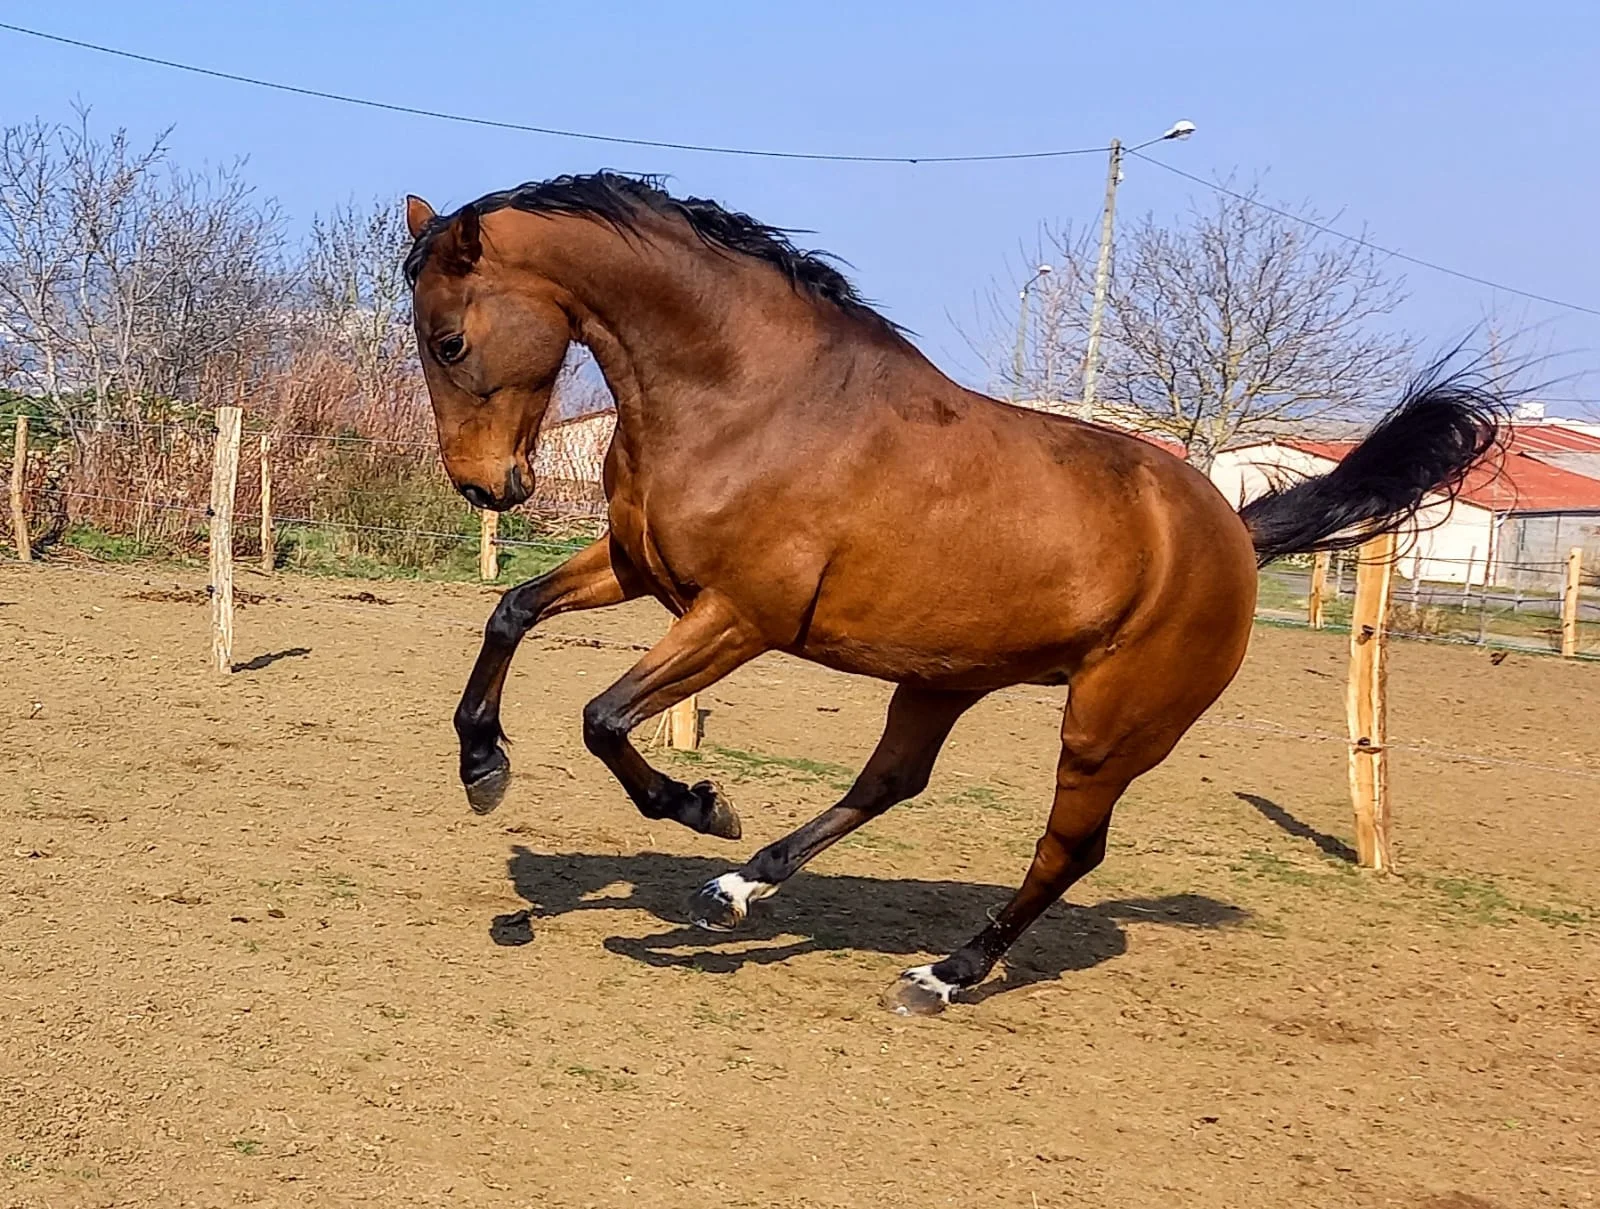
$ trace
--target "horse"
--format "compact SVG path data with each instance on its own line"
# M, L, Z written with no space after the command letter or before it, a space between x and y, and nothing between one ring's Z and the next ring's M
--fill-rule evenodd
M730 797L710 780L687 785L653 768L628 739L632 729L770 650L895 685L879 743L844 797L810 821L692 893L690 918L708 929L730 929L828 846L925 788L941 746L960 717L991 692L1010 685L1068 685L1052 804L1019 890L968 942L942 960L905 971L882 997L899 1014L934 1015L980 982L1035 918L1103 860L1114 806L1132 780L1160 763L1236 675L1251 633L1260 564L1282 555L1343 548L1408 524L1432 492L1451 494L1497 441L1505 405L1491 385L1469 373L1425 372L1332 473L1285 484L1236 510L1194 466L1149 442L1108 427L1002 403L955 384L862 297L826 254L799 250L786 232L702 198L671 196L656 178L606 173L562 176L488 195L443 216L415 195L406 201L415 336L447 475L476 508L508 510L530 497L537 436L571 343L588 347L615 399L617 425L602 470L609 531L556 568L506 591L494 609L455 715L461 783L475 812L494 810L510 783L499 707L510 664L521 639L545 618L653 596L675 616L666 636L582 710L582 738L647 819L671 819L705 835L737 841L742 825Z

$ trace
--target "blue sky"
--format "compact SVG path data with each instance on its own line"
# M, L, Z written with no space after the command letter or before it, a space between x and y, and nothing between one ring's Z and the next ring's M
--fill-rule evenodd
M1203 177L1261 175L1271 196L1316 206L1391 247L1524 289L1600 308L1600 258L1594 226L1600 185L1600 19L1591 0L1306 3L1258 2L991 3L619 4L279 3L257 5L167 2L24 5L0 1L0 20L206 66L424 107L637 137L868 154L951 154L1137 142L1186 117L1201 128L1192 141L1160 147L1161 156ZM983 375L952 319L971 325L975 300L1018 268L1018 247L1045 221L1095 222L1104 182L1101 157L993 165L909 166L814 164L613 147L364 111L175 73L0 33L0 121L67 117L74 97L92 105L99 123L147 136L172 124L175 156L189 166L247 155L249 176L303 227L313 213L342 201L419 192L442 208L522 180L602 167L670 173L676 189L715 197L770 222L814 230L804 241L844 256L862 287L950 373L976 383ZM1412 296L1399 321L1435 348L1492 314L1529 335L1525 351L1554 356L1549 372L1569 377L1549 393L1600 402L1600 320L1415 269L1405 270ZM1133 161L1118 200L1124 214L1180 211L1197 187Z

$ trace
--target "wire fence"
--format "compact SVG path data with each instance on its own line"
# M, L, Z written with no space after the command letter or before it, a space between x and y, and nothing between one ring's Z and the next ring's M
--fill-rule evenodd
M258 425L244 430L234 519L237 557L259 556L261 459L264 451L273 475L273 523L280 565L293 569L362 575L419 574L472 575L482 539L479 518L448 484L434 440L334 432L284 431ZM43 424L31 437L22 475L23 509L35 546L47 556L65 546L91 556L198 555L207 539L215 421L208 414L187 422L108 421L86 439ZM1548 558L1500 562L1487 568L1476 560L1431 556L1423 562L1401 558L1392 588L1389 627L1397 637L1534 651L1561 649L1564 561ZM506 577L536 573L603 532L602 466L614 422L602 415L545 429L536 459L537 491L529 506L501 518L493 544L507 553ZM1309 556L1278 561L1262 570L1256 615L1271 623L1307 625L1313 570ZM1355 587L1356 553L1332 555L1323 590L1323 625L1336 630L1348 628ZM1600 559L1594 559L1578 595L1577 656L1600 659ZM11 479L12 442L0 439L0 483ZM0 509L0 538L7 558L13 546L9 510Z
M1429 557L1426 576L1405 574L1413 564L1403 558L1397 565L1391 589L1388 629L1396 637L1528 651L1560 651L1564 594L1560 585L1568 572L1567 561L1547 559L1500 563L1487 568L1475 560ZM1261 573L1257 615L1265 620L1286 624L1308 625L1313 568L1311 558L1295 558L1269 564ZM1342 552L1332 555L1323 589L1323 626L1329 629L1348 630L1355 590L1356 553ZM1577 657L1600 660L1600 582L1593 567L1582 576L1577 603Z
M285 431L259 426L247 429L241 443L235 515L235 556L260 555L262 457L272 472L272 517L280 565L295 569L362 574L465 574L473 566L481 538L479 518L445 479L436 442L345 433ZM31 437L23 472L23 512L34 543L43 553L70 548L91 556L198 555L207 539L216 429L207 416L188 423L109 421L84 434L72 434L44 424ZM535 467L538 490L527 508L502 518L493 543L507 551L544 556L531 565L565 556L603 530L600 466L611 434L608 419L558 426L541 440ZM0 451L0 482L11 479L12 444ZM6 548L14 545L9 511L0 524Z
M1390 737L1386 747L1443 763L1463 763L1520 770L1600 782L1600 767L1532 760L1422 742L1408 742ZM1198 730L1222 730L1269 739L1349 747L1348 736L1320 730L1291 727L1259 718L1207 716L1195 723ZM651 649L648 643L625 641L589 634L557 634L541 629L531 632L526 640L529 644L642 653ZM477 621L451 622L426 614L410 622L442 638L476 640L481 634L481 626ZM47 564L42 571L69 576L91 575L129 583L127 570L78 566L51 567ZM321 599L317 608L353 617L372 618L371 605ZM1029 697L1035 704L1059 705L1059 698Z

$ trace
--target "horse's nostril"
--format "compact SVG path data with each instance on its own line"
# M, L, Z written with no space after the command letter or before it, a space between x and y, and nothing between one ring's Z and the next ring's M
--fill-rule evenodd
M486 509L493 507L493 497L482 487L471 484L458 486L459 491L475 508Z
M531 488L520 466L514 466L508 471L506 484L504 490L505 498L514 505L525 501L531 493Z

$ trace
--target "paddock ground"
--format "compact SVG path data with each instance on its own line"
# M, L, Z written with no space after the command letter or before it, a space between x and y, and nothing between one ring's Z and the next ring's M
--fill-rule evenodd
M580 744L578 711L665 626L654 605L563 618L529 640L514 671L505 714L519 779L497 815L471 817L455 785L450 714L493 596L480 588L243 576L236 675L209 676L203 578L184 570L23 568L0 570L0 1204L18 1209L77 1206L909 1206L1505 1209L1594 1205L1600 1180L1600 667L1421 643L1396 643L1391 674L1398 876L1363 876L1340 855L1351 834L1342 743L1345 637L1261 627L1238 682L1166 764L1135 786L1118 815L1109 860L1033 931L982 995L934 1020L895 1019L876 1003L897 972L961 941L1020 879L1048 801L1061 690L998 693L959 725L928 793L817 860L740 935L716 938L681 926L685 895L829 802L874 742L888 689L770 656L708 693L707 747L697 761L734 792L747 836L733 846L642 820Z

